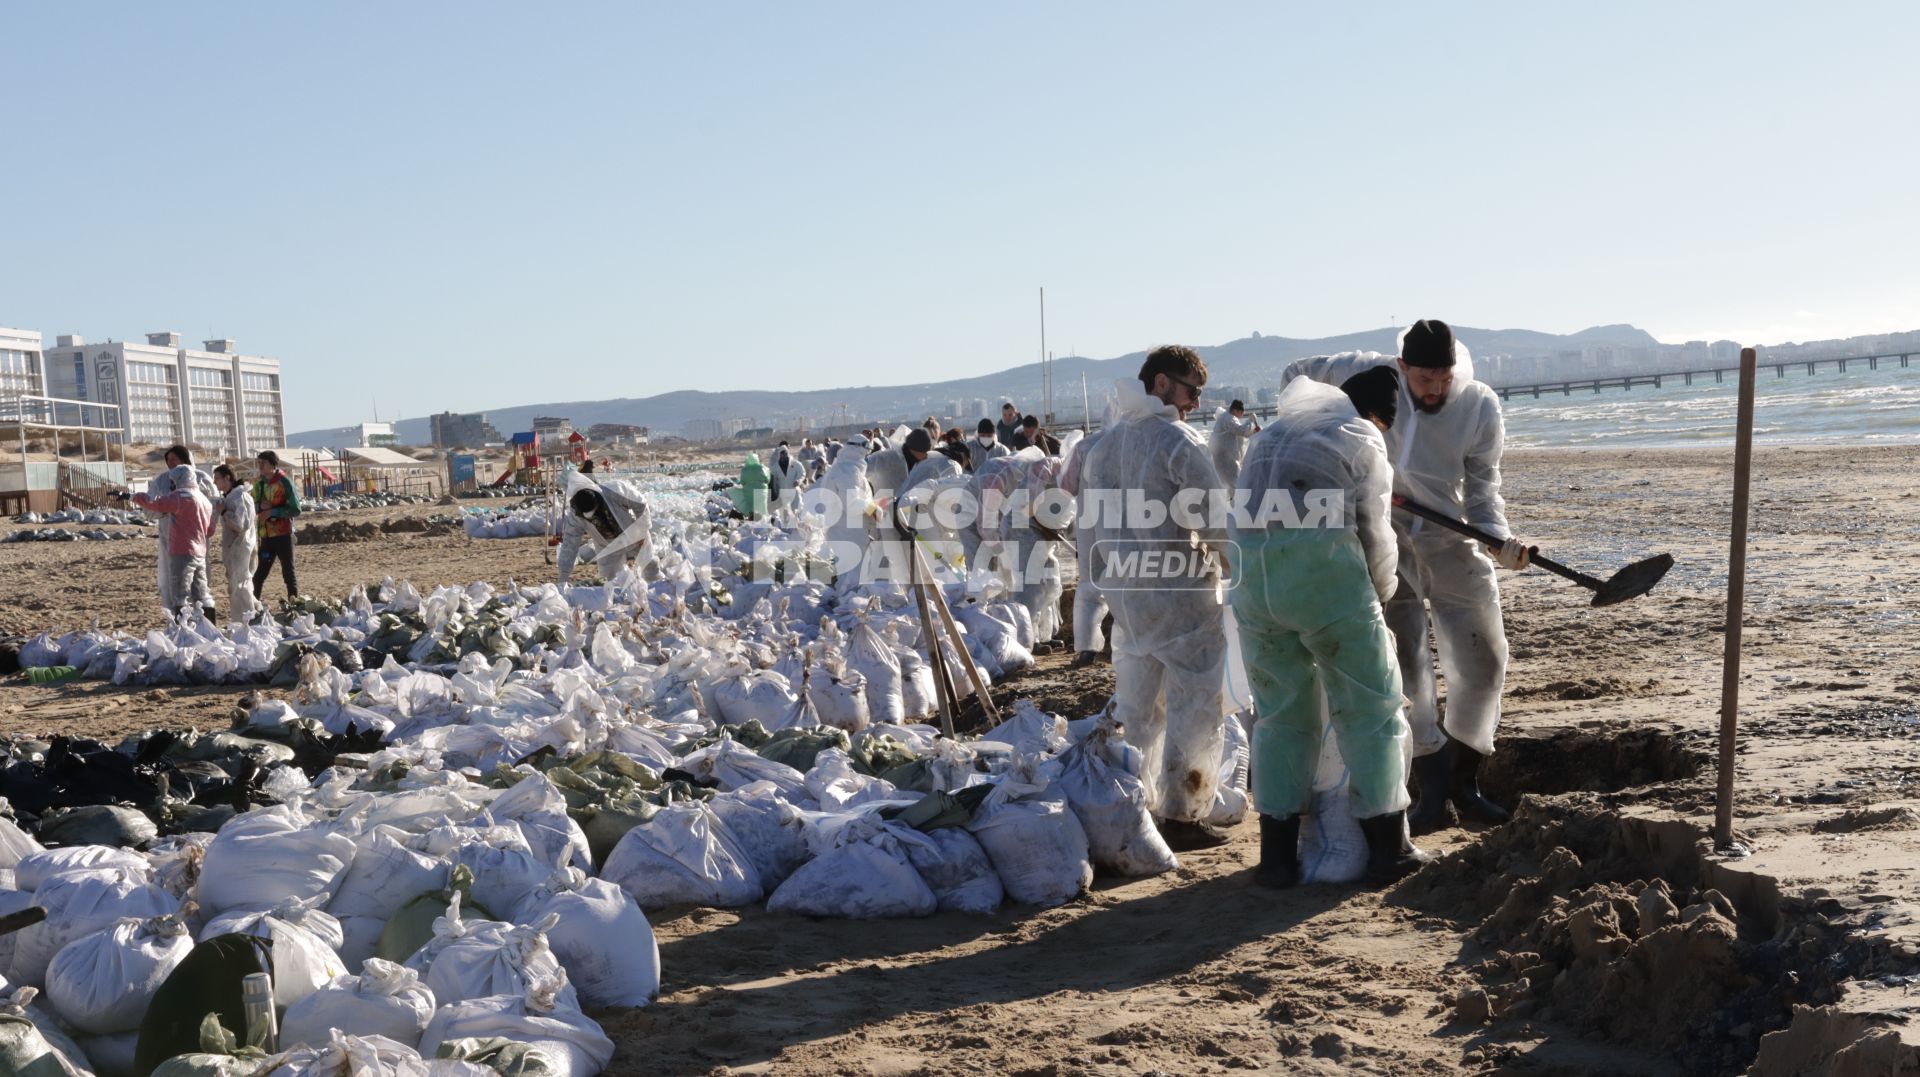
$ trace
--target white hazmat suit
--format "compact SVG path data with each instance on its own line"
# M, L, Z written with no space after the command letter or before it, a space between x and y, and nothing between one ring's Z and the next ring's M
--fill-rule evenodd
M562 540L558 554L558 583L567 584L582 550L592 550L603 579L612 579L628 561L638 561L643 572L654 564L653 545L650 540L650 516L643 496L620 480L606 479L598 482L575 471L567 476L567 505L562 508L561 532ZM604 516L590 519L574 511L570 504L575 493L592 489L600 494L606 511Z
M1092 552L1094 540L1091 528L1075 524L1074 537L1078 573L1073 616L1074 649L1083 654L1094 654L1104 649L1106 642L1103 624L1109 610L1097 583ZM1103 430L1088 435L1069 451L1059 484L1062 490L1075 498L1076 520L1087 519L1087 504L1082 492L1081 474L1091 449L1103 437Z
M214 503L219 522L221 560L227 584L230 618L243 621L251 620L258 603L252 592L251 580L257 548L256 511L250 491L245 484L236 483Z
M1252 416L1235 417L1229 409L1222 408L1217 414L1209 439L1209 451L1222 486L1227 489L1233 489L1237 482L1248 440L1256 431L1257 425Z
M1385 611L1395 637L1405 691L1410 701L1414 756L1423 756L1442 749L1447 733L1481 755L1492 754L1508 656L1494 563L1482 544L1401 512L1392 519L1399 544L1399 584ZM1438 412L1420 411L1403 378L1398 417L1385 438L1395 492L1502 538L1510 536L1500 489L1504 428L1498 394L1474 378L1470 354L1456 341L1452 385ZM1297 360L1283 374L1283 386L1300 376L1335 385L1372 366L1397 364L1397 358L1370 351ZM1427 642L1430 628L1447 683L1448 702L1444 731L1438 715L1436 682Z
M1090 450L1079 480L1092 518L1080 521L1093 540L1094 574L1114 616L1115 714L1125 727L1126 739L1143 752L1142 771L1154 814L1171 822L1204 821L1214 801L1223 739L1225 639L1219 568L1209 555L1224 551L1225 529L1208 517L1206 498L1218 488L1218 476L1198 435L1180 419L1177 409L1146 393L1137 377L1116 381L1112 423Z

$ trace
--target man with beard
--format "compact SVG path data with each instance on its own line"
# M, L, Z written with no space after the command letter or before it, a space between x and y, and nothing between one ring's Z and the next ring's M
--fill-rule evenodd
M1225 833L1208 821L1215 797L1224 734L1226 641L1221 593L1227 534L1206 512L1181 509L1195 495L1218 489L1218 478L1200 436L1183 420L1198 404L1209 373L1204 362L1192 348L1165 345L1149 353L1136 378L1116 381L1107 423L1080 470L1078 487L1091 509L1081 523L1097 563L1096 581L1113 614L1114 714L1124 727L1127 742L1142 751L1141 776L1148 786L1150 808L1162 835L1176 852L1203 848L1227 841ZM1197 568L1190 575L1156 574L1150 565L1173 563ZM1110 503L1106 510L1091 508L1101 499Z
M1464 819L1495 825L1508 819L1508 812L1479 794L1478 774L1485 757L1493 751L1508 655L1494 566L1516 571L1528 566L1528 548L1510 535L1500 490L1504 427L1498 394L1474 378L1470 355L1445 322L1429 318L1416 323L1401 336L1399 358L1364 351L1299 360L1286 369L1281 385L1301 376L1336 385L1371 366L1398 364L1402 382L1401 419L1385 434L1395 493L1508 539L1495 549L1403 513L1393 514L1398 547L1398 586L1385 608L1409 702L1418 797L1407 817L1414 835L1438 830L1447 825L1449 801ZM1430 630L1449 697L1444 725L1438 715L1435 671L1427 650Z

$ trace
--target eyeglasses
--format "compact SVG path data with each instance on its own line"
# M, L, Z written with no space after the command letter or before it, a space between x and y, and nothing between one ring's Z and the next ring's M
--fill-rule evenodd
M1178 378L1168 375L1169 380L1186 388L1192 399L1198 401L1201 396L1203 391L1202 387Z

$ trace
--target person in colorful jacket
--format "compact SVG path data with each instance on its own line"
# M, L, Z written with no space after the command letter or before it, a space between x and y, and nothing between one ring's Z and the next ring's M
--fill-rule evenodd
M281 468L280 460L275 452L266 449L256 457L259 476L252 490L258 519L258 564L252 583L255 599L261 599L264 585L275 563L279 562L288 597L298 595L294 562L294 521L301 511L296 487Z

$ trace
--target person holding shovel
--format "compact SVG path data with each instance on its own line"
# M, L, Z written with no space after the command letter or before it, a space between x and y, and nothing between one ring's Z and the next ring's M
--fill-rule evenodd
M1335 385L1372 366L1397 365L1402 380L1399 419L1384 437L1394 473L1393 491L1506 540L1495 549L1401 512L1393 520L1399 548L1398 587L1384 609L1411 709L1416 797L1407 819L1416 836L1446 827L1449 802L1462 818L1491 825L1506 821L1508 812L1479 793L1478 778L1485 757L1493 753L1508 654L1494 567L1523 571L1529 564L1529 547L1512 537L1505 515L1500 472L1505 429L1498 394L1474 378L1471 356L1444 321L1423 319L1401 334L1399 358L1366 351L1298 360L1283 372L1282 386L1301 376ZM1428 643L1430 633L1448 686L1444 723L1438 712L1436 678Z

